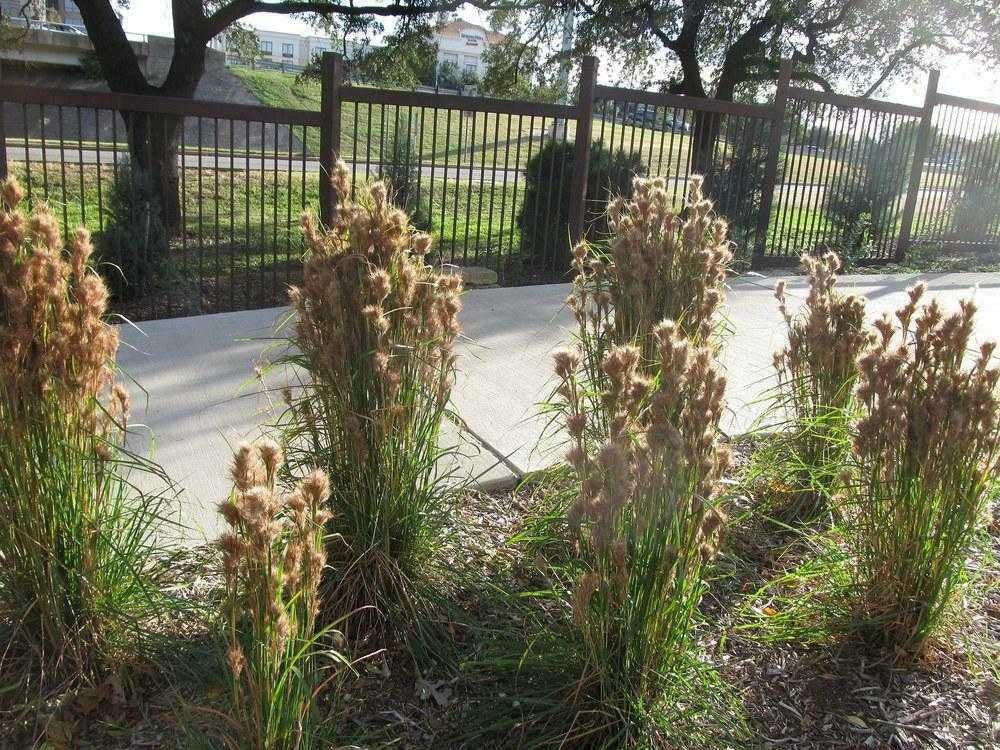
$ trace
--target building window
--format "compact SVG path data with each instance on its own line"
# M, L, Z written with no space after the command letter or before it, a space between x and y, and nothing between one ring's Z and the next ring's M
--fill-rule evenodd
M260 52L266 55L271 55L273 52L273 42L270 40L260 40Z
M473 76L477 75L477 67L475 63L469 63L467 62L464 67L465 74Z
M293 58L293 44L289 43L282 43L282 56L285 58Z

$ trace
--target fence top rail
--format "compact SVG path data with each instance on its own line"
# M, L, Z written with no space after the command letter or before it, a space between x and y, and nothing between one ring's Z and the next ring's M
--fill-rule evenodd
M392 90L358 86L345 85L338 90L342 101L348 102L428 108L449 109L466 111L516 115L552 117L572 119L578 117L578 107L574 105L522 101L483 97L472 97L453 94L439 94L409 91Z
M789 97L800 100L829 104L842 108L860 108L875 111L921 117L923 113L922 107L860 97L831 93L798 87L789 87L788 93Z
M140 95L109 92L93 92L71 89L41 87L9 83L0 83L0 100L19 103L123 111L241 121L310 126L318 127L321 123L320 113L313 111L265 106L148 95Z
M687 96L662 92L652 92L626 88L597 85L595 89L595 100L611 100L714 112L764 119L776 119L776 111L772 105L758 105Z
M980 111L1000 114L1000 104L945 94L937 93L934 97L934 104L952 106Z

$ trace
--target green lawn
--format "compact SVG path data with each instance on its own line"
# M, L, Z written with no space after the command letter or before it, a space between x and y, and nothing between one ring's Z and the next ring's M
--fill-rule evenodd
M183 275L217 277L252 268L286 266L301 257L300 216L304 207L314 211L318 205L318 174L269 170L265 164L264 170L234 171L184 168L181 175L183 233L172 242L176 264ZM420 195L420 225L435 237L435 257L447 263L488 266L503 274L512 268L510 257L519 254L520 234L516 221L523 196L523 184L512 180L480 181L423 179L413 185ZM29 181L23 163L11 162L11 174L29 188L32 201L46 201L65 230L83 225L98 236L110 219L108 205L114 180L114 166L68 165L65 172L51 168L44 172L33 165Z
M410 133L414 160L445 166L515 168L524 166L528 159L553 137L553 118L549 118L384 105L345 103L342 108L342 154L344 158L378 165L391 160L393 133ZM650 175L686 176L691 159L692 139L687 133L630 125L603 116L601 104L597 104L592 137L609 149L638 152ZM235 67L233 71L262 102L269 105L318 111L320 106L320 84L314 80L297 81L295 74ZM839 179L845 163L822 154L789 149L784 151L778 179L794 183L827 183ZM723 125L723 137L715 153L718 160L735 147L726 141L725 136L763 138L766 131L753 124L747 132L742 125L728 132ZM925 170L921 184L925 187L944 185L955 178L951 172L937 168ZM308 153L315 156L319 146L319 129L309 128L304 135ZM569 119L564 137L571 143L575 139L576 121ZM301 129L295 128L296 138L302 140Z

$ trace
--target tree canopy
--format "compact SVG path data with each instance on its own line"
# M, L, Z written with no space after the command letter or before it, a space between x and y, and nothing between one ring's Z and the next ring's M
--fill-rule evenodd
M676 93L729 100L753 94L757 87L777 79L782 58L794 61L793 79L870 96L887 82L926 66L945 54L962 53L983 59L1000 60L1000 20L994 0L574 0L578 31L573 54L602 51L622 69L645 75L645 83ZM521 41L556 37L567 4L561 0L548 0L525 12L501 18L501 23Z

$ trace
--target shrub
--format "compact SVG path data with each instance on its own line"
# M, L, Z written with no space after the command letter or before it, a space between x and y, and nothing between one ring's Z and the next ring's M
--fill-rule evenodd
M322 470L315 470L290 493L282 495L275 486L282 459L279 447L267 440L254 447L243 445L236 452L231 473L235 485L229 499L218 507L230 528L219 539L226 590L225 611L229 672L232 689L231 715L243 748L306 748L318 746L312 713L317 693L334 675L331 664L326 678L319 659L337 655L320 647L328 631L316 632L320 581L325 564L324 527L331 514L326 508L330 484Z
M141 655L148 621L166 601L158 594L161 555L154 546L153 532L163 524L164 498L136 494L131 469L154 471L155 467L128 454L123 447L129 400L126 390L113 381L118 332L104 321L108 295L104 282L89 266L92 247L86 230L78 229L66 254L56 219L43 206L29 219L17 210L22 194L15 182L3 184L0 217L0 557L0 618L10 640L3 657L3 693L9 693L13 683L39 674L52 683L96 679ZM34 661L35 667L22 672L7 661L23 656Z
M869 254L872 248L885 242L895 231L893 208L906 188L915 140L912 131L916 124L907 123L886 134L882 140L869 142L864 146L866 150L861 163L844 169L844 173L829 200L825 212L836 230L842 256L849 258L860 258Z
M833 252L820 258L804 255L801 261L808 274L809 291L803 311L794 316L789 313L784 282L777 283L775 294L787 328L787 345L773 355L778 381L775 407L789 421L790 435L779 443L777 456L768 454L765 459L770 472L778 471L791 496L790 512L795 517L811 517L827 507L836 487L836 480L850 449L849 422L854 410L854 390L858 372L857 360L870 341L865 325L865 302L857 296L840 294L835 287L840 260Z
M462 75L456 63L448 61L439 63L436 76L436 86L440 88L460 90L462 83Z
M736 144L722 156L722 163L718 171L713 175L711 183L711 196L719 212L728 218L728 235L738 249L740 260L749 260L758 228L757 223L761 208L767 157L767 147L765 139L751 138L745 132Z
M140 167L124 162L119 167L109 196L105 228L99 236L97 257L113 299L117 302L130 302L164 286L168 282L169 266L169 246L168 233L162 219L157 190L147 172Z
M909 291L909 302L895 314L896 322L888 315L876 322L877 342L860 360L858 395L862 411L854 439L854 476L847 493L860 602L873 639L892 649L916 649L940 621L963 569L970 542L998 465L1000 426L996 388L1000 369L989 366L995 344L985 343L971 366L963 367L973 330L974 305L966 300L955 314L945 315L934 300L916 310L925 288L920 284Z
M958 239L982 243L997 232L997 224L1000 219L1000 154L1000 135L992 132L966 147L962 160L963 168L960 188L954 193L952 211L952 227Z
M385 184L389 201L409 214L411 224L416 228L429 229L429 217L424 215L421 204L421 196L418 188L419 184L420 156L418 147L414 149L413 138L405 122L397 124L391 137L389 158L381 169L380 178Z
M550 272L561 278L570 268L569 218L572 180L575 156L575 144L551 138L527 160L525 168L525 185L518 223L521 232L526 265L532 268ZM590 154L584 218L585 237L592 239L603 238L609 233L605 214L612 196L631 196L633 177L645 175L646 169L638 153L611 152L598 142L593 142Z
M346 166L340 162L332 180L340 200L331 229L321 232L310 215L303 219L307 249L302 287L290 291L296 320L292 340L298 352L288 359L308 373L311 381L290 394L284 421L291 470L319 465L330 475L334 535L329 550L339 572L328 594L335 612L347 613L368 606L352 623L388 623L403 626L411 623L450 502L449 475L437 465L444 452L438 436L452 386L461 282L457 276L437 273L423 262L431 243L430 237L413 231L405 214L388 203L386 185L375 182L357 204L351 200Z
M666 320L652 330L658 353L655 381L640 373L640 350L633 346L616 346L603 358L601 398L611 425L608 439L595 450L590 448L585 436L591 413L580 395L581 383L575 378L580 355L567 352L556 353L556 369L567 406L566 426L574 443L568 456L579 477L579 496L566 515L576 547L576 566L580 571L573 587L572 612L586 652L585 691L628 732L660 701L665 685L675 678L680 660L687 651L690 619L703 591L702 569L715 551L724 517L717 505L717 485L728 466L728 451L716 443L717 425L722 412L725 381L715 368L711 349L692 347L674 323Z

